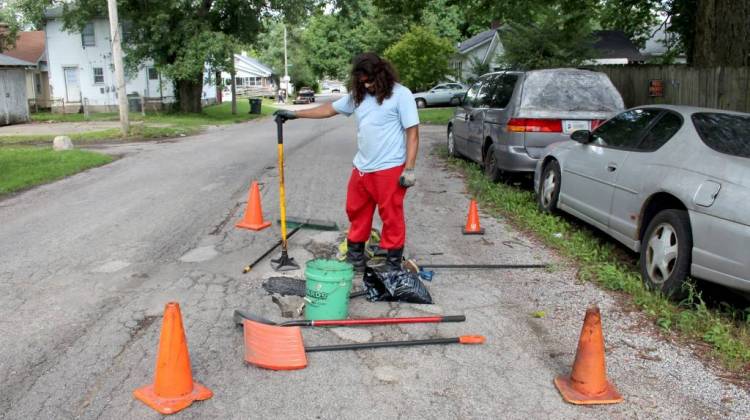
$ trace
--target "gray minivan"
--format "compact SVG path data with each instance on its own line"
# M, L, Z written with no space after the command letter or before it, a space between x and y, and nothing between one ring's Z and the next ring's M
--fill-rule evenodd
M623 100L605 73L575 69L548 69L524 72L514 71L495 72L484 75L469 89L448 125L447 133L448 151L453 156L460 155L483 165L487 176L494 181L498 181L503 172L533 172L544 148L550 144L561 141L570 141L569 135L576 130L592 130L604 121L624 109Z

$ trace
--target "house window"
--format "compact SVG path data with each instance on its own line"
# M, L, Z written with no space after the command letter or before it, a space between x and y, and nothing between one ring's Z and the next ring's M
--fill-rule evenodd
M244 78L240 77L236 77L236 86L244 86Z
M104 83L104 79L103 68L99 67L94 67L93 70L94 80L94 84L102 84Z
M81 34L82 36L82 43L83 47L90 46L95 46L95 32L93 22L88 22L84 27Z
M157 70L153 67L149 67L151 68L148 68L148 79L151 80L158 80L158 74Z

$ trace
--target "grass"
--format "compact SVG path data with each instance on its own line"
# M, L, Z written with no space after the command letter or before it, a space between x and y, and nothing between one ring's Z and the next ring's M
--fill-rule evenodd
M183 113L147 113L145 117L138 113L131 113L130 118L133 122L128 140L155 139L185 136L200 133L205 126L212 125L222 125L243 122L263 116L271 115L275 108L269 106L270 101L265 100L261 108L261 115L249 114L249 104L247 100L239 100L237 104L237 115L232 115L231 110L231 103L225 103L204 108L202 113L189 114ZM106 129L67 134L74 143L82 143L120 139L119 128ZM57 134L36 134L32 135L0 135L0 146L11 145L50 143ZM32 115L32 121L43 122L49 121L60 122L85 122L83 114L66 114L38 113ZM90 114L88 121L118 121L119 115L115 113Z
M102 154L80 150L54 151L50 148L0 148L0 192L0 196L65 177L84 170L111 162L114 158Z
M648 290L643 284L635 261L622 257L621 249L612 241L600 238L590 229L573 223L560 216L543 213L538 210L535 198L531 191L503 183L495 184L487 180L478 166L463 160L448 157L445 148L441 153L450 166L464 174L468 189L482 205L484 210L496 215L501 215L522 230L529 231L558 252L578 264L580 279L596 282L606 289L624 293L632 303L638 306L663 330L678 333L683 337L707 343L725 367L746 379L750 379L750 308L743 310L724 304L716 308L708 307L694 285L688 283L688 297L680 302L673 302L659 293Z
M420 122L426 124L446 125L452 117L454 113L455 107L450 107L448 108L427 108L419 109L419 114Z

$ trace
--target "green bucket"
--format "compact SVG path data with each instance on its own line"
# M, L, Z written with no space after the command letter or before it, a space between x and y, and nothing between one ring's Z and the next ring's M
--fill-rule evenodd
M307 262L305 270L306 286L306 293L305 318L309 320L344 319L348 316L348 303L354 273L352 265L348 263L334 260L315 259Z

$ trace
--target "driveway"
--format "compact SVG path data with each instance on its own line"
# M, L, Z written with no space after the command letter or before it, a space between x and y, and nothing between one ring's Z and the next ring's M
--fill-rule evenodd
M231 323L235 307L279 320L279 311L260 285L273 273L266 260L246 276L240 270L278 239L277 226L256 233L233 228L244 208L249 182L261 181L264 216L275 221L278 210L275 126L268 117L168 143L116 145L98 149L124 156L115 162L0 202L0 396L0 417L11 419L40 418L96 418L145 419L162 417L132 397L133 390L152 381L164 303L174 300L181 304L195 380L214 390L214 398L193 405L179 414L180 418L442 418L744 418L750 410L749 395L704 366L689 350L661 338L646 319L591 284L577 282L574 269L538 243L499 220L482 217L485 236L462 236L468 203L462 179L447 170L434 151L444 143L443 127L423 127L417 184L407 195L408 254L423 263L557 263L555 270L480 271L438 271L429 286L435 305L350 302L352 317L466 314L466 323L359 328L305 329L303 335L309 345L483 334L488 342L481 346L435 346L310 354L306 370L273 373L243 363L242 332ZM333 220L345 229L345 189L356 144L354 119L339 117L326 120L295 120L285 125L287 203L290 216ZM609 375L626 400L613 406L579 407L564 403L551 382L556 375L569 372L586 307L596 302L602 309ZM290 254L299 262L332 253L343 233L302 230L290 240ZM533 318L535 311L545 311L545 318ZM286 274L302 278L301 271Z

